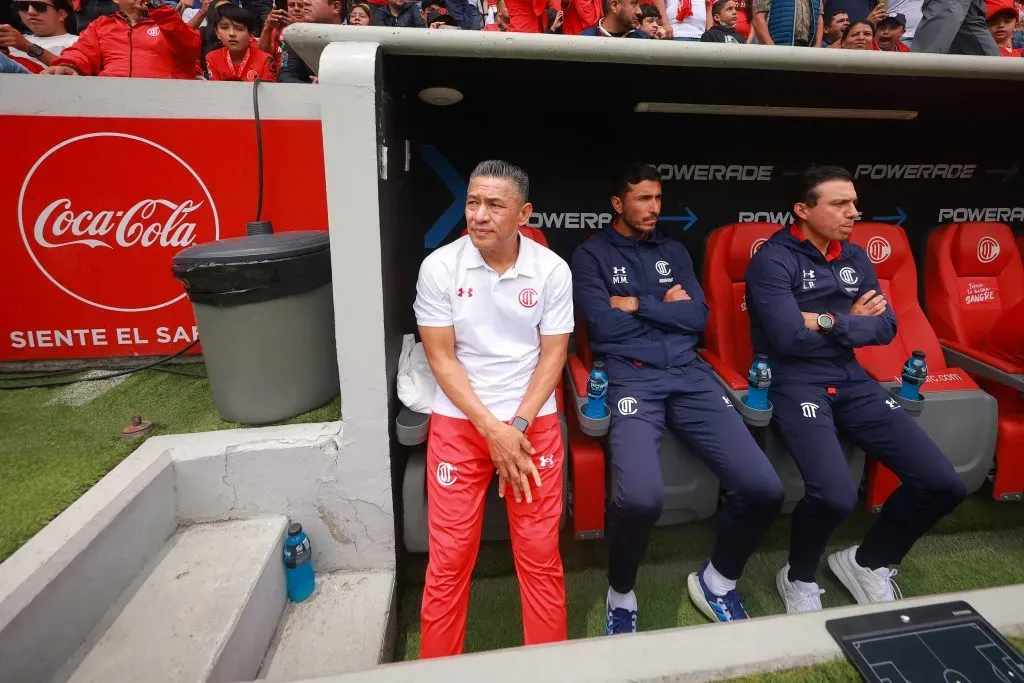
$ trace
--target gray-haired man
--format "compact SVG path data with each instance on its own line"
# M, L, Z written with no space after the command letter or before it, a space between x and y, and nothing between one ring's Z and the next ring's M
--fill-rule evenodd
M500 496L509 485L514 495L506 497L514 557L520 586L526 645L566 639L566 598L557 538L561 513L563 447L554 393L566 360L568 337L573 329L572 282L568 265L551 251L519 233L533 210L528 200L528 178L522 170L503 161L484 161L471 173L465 208L468 235L434 251L421 264L414 311L426 355L437 384L428 440L427 467L429 558L421 611L421 658L461 654L465 635L470 580L480 541L484 498L497 469Z

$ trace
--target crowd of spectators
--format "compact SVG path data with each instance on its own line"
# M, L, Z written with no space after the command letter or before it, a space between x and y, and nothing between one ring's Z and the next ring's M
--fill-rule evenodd
M780 45L893 52L925 52L1022 57L1024 53L1024 0L0 0L0 73L106 76L315 83L317 78L282 37L285 26L297 22L435 30L455 29L745 44Z

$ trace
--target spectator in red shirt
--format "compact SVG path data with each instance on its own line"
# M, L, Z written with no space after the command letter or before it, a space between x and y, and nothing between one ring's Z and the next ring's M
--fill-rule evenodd
M257 24L256 18L249 10L227 3L219 9L216 31L223 47L209 53L206 58L210 79L217 81L240 81L253 82L258 78L265 81L274 81L276 77L273 57L258 47L257 42L252 36Z
M1018 17L1017 11L1012 0L987 0L986 23L993 38L1002 55L1008 57L1021 57L1024 52L1024 48L1013 48L1013 36Z
M510 23L510 18L504 2L498 2L495 6L494 23L486 23L483 29L485 31L494 31L505 32L509 30Z
M843 35L840 46L844 49L852 49L869 50L873 49L874 41L874 28L867 20L859 20L850 23Z
M199 70L198 64L201 48L201 40L198 32L186 24L172 6L166 5L160 0L117 0L119 11L114 15L101 17L93 21L81 34L77 42L63 51L42 74L71 75L93 75L118 77L195 79Z
M562 26L562 35L578 35L586 28L597 23L603 12L600 0L563 0L560 4L563 13Z
M906 29L906 17L901 13L890 13L878 23L875 32L875 50L903 53L910 52L910 48L901 41Z

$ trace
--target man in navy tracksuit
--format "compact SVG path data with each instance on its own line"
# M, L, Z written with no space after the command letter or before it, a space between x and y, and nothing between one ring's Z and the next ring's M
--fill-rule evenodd
M651 529L662 511L664 493L658 452L666 424L703 460L721 481L726 502L720 513L717 539L710 560L688 578L688 591L696 606L713 621L748 618L735 585L748 559L782 505L783 491L779 478L706 365L696 357L695 349L709 312L686 248L681 244L654 233L661 208L661 182L653 167L635 164L626 168L611 201L616 214L613 224L575 250L572 265L575 303L584 314L594 352L605 355L611 416L609 447L618 482L608 515L609 575L607 634L636 631L637 604L633 589Z
M891 601L899 597L889 565L900 563L915 541L962 500L966 492L948 459L880 384L870 378L854 357L855 347L888 344L896 334L896 319L886 302L869 258L861 247L847 242L857 217L856 194L849 172L835 166L807 169L794 198L795 226L778 231L753 257L746 275L746 295L754 350L768 355L774 379L768 395L774 406L773 417L804 478L806 494L793 513L789 562L777 574L777 585L788 612L818 611L821 605L815 574L831 532L851 513L857 501L858 484L850 477L836 430L894 471L903 484L886 502L880 516L861 544L829 555L828 565L859 603Z

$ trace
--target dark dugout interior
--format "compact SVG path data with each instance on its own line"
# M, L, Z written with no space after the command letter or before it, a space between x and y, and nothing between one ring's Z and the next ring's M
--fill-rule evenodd
M854 174L862 219L901 224L907 232L921 273L927 233L942 223L992 219L1008 223L1018 234L1024 227L1024 189L1020 113L1024 108L1024 89L1018 80L787 71L383 54L379 131L387 152L387 179L379 181L389 383L394 388L402 334L416 331L412 308L419 262L433 248L458 238L465 226L462 209L464 186L475 163L486 158L502 158L521 166L529 173L535 215L530 224L543 229L553 249L568 261L575 247L611 218L609 196L617 168L628 160L653 163L662 175L664 196L662 231L687 245L700 276L705 238L717 227L737 221L789 221L786 189L793 176L812 164L839 164ZM639 102L780 107L905 110L918 113L912 120L635 113ZM429 87L457 88L465 98L450 107L425 104L417 94ZM392 434L392 463L399 539L402 511L399 495L406 454ZM392 425L400 405L392 392Z

